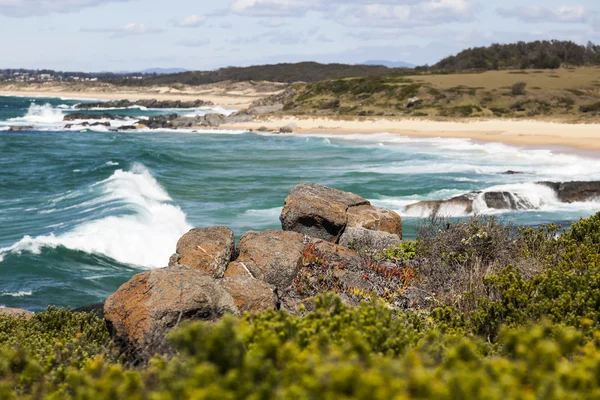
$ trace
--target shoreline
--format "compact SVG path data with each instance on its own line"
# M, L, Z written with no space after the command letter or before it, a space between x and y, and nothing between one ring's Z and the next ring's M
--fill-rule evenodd
M279 131L280 128L291 124L297 126L292 130L297 134L369 134L390 133L409 137L459 139L468 139L482 142L541 147L555 146L584 151L600 151L600 121L596 124L557 122L538 120L508 120L498 119L462 121L445 121L421 119L413 119L360 117L343 119L321 117L315 118L300 116L275 116L259 118L252 122L219 125L218 130L257 130L263 126L270 131ZM241 109L247 108L252 101L260 98L263 94L224 94L208 91L203 88L193 91L161 93L157 87L153 90L105 91L98 90L74 91L62 91L55 87L46 89L39 88L6 90L0 86L0 96L21 96L67 98L85 100L141 100L154 98L158 100L191 100L200 99L213 102L217 107Z
M262 97L255 95L240 95L212 93L207 91L189 92L180 92L182 93L171 92L135 91L137 90L123 91L97 91L91 90L83 92L77 91L64 91L54 88L47 90L36 89L34 90L6 90L0 86L0 96L38 97L41 98L62 98L70 100L127 100L131 101L155 99L161 101L189 101L198 99L212 102L217 106L237 109L248 108L253 101Z
M301 134L320 134L324 133L337 134L373 134L388 133L411 137L458 139L469 139L477 141L541 147L556 146L571 148L587 151L600 151L600 124L574 124L528 120L519 121L513 120L451 121L439 121L415 119L388 119L340 120L321 118L279 117L245 123L221 125L218 129L238 129L257 130L263 126L271 130L278 130L282 127L295 123L294 133Z

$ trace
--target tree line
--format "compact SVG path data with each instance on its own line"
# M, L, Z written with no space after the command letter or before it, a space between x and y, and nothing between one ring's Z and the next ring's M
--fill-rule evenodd
M511 44L493 44L487 47L478 47L466 49L455 55L443 59L433 66L418 67L417 70L440 70L455 71L480 69L485 70L510 69L554 69L564 66L600 65L600 46L590 42L586 45L580 45L571 41L564 41L552 40L550 41L519 42Z

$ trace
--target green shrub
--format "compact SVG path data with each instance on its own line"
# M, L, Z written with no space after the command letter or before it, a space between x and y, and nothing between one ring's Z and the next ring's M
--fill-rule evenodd
M146 365L134 368L120 364L111 351L108 333L103 322L95 316L50 308L29 320L0 317L0 399L174 399L187 398L210 399L379 399L402 398L469 399L571 399L600 398L600 213L576 223L563 232L558 226L518 229L487 216L455 222L435 218L420 227L418 239L384 251L383 258L419 271L410 293L425 293L434 300L400 309L374 298L353 307L331 294L318 295L311 311L299 317L280 311L268 311L237 317L229 316L215 323L189 322L169 335L177 354L170 358L157 356ZM311 259L309 264L319 265L318 259Z

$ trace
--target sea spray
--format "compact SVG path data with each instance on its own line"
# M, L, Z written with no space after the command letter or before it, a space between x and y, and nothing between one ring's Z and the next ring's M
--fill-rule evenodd
M86 222L63 234L57 235L53 233L33 238L28 236L8 248L1 249L0 253L28 251L38 255L44 247L54 248L63 246L69 249L107 256L121 263L149 268L162 267L166 265L178 239L191 228L186 220L186 216L180 208L170 203L171 199L168 194L155 179L147 168L141 164L135 164L130 171L117 170L107 179L92 185L101 187L104 202L122 202L128 212L124 215L110 216Z

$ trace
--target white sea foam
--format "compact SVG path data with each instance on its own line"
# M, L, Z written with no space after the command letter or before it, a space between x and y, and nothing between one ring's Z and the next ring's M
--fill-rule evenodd
M410 205L429 200L446 200L461 195L465 195L474 201L471 214L462 203L447 203L442 205L438 211L438 215L454 217L462 217L470 215L491 215L510 212L515 210L502 210L489 208L484 199L485 193L492 192L500 192L509 193L513 198L523 203L528 208L517 210L521 212L592 212L600 209L600 198L584 202L566 203L561 202L553 189L545 185L534 183L519 183L493 186L475 193L456 190L441 190L422 196L416 195L397 198L386 198L371 200L374 205L391 209L406 217L424 218L431 214L432 208L424 206L406 208Z
M56 248L60 246L89 253L105 255L119 262L149 268L162 267L166 265L178 239L190 229L183 211L170 203L171 199L167 193L143 165L137 164L129 171L117 170L109 178L94 185L101 189L103 202L124 202L130 212L120 216L111 216L96 220L84 222L67 232L59 235L51 234L34 238L27 236L10 247L0 250L0 254L8 252L19 253L25 251L40 253L44 247Z
M276 208L264 209L250 209L244 212L242 219L244 221L249 221L253 226L257 226L268 225L278 221L283 207L274 207Z
M53 107L49 104L39 105L32 103L30 106L26 115L22 117L13 118L8 120L13 124L41 125L46 126L63 122L63 115L62 110Z
M0 293L0 297L23 297L30 296L34 293L31 291L21 291L17 292L4 292Z
M107 166L119 166L119 163L117 162L109 161L104 164Z

